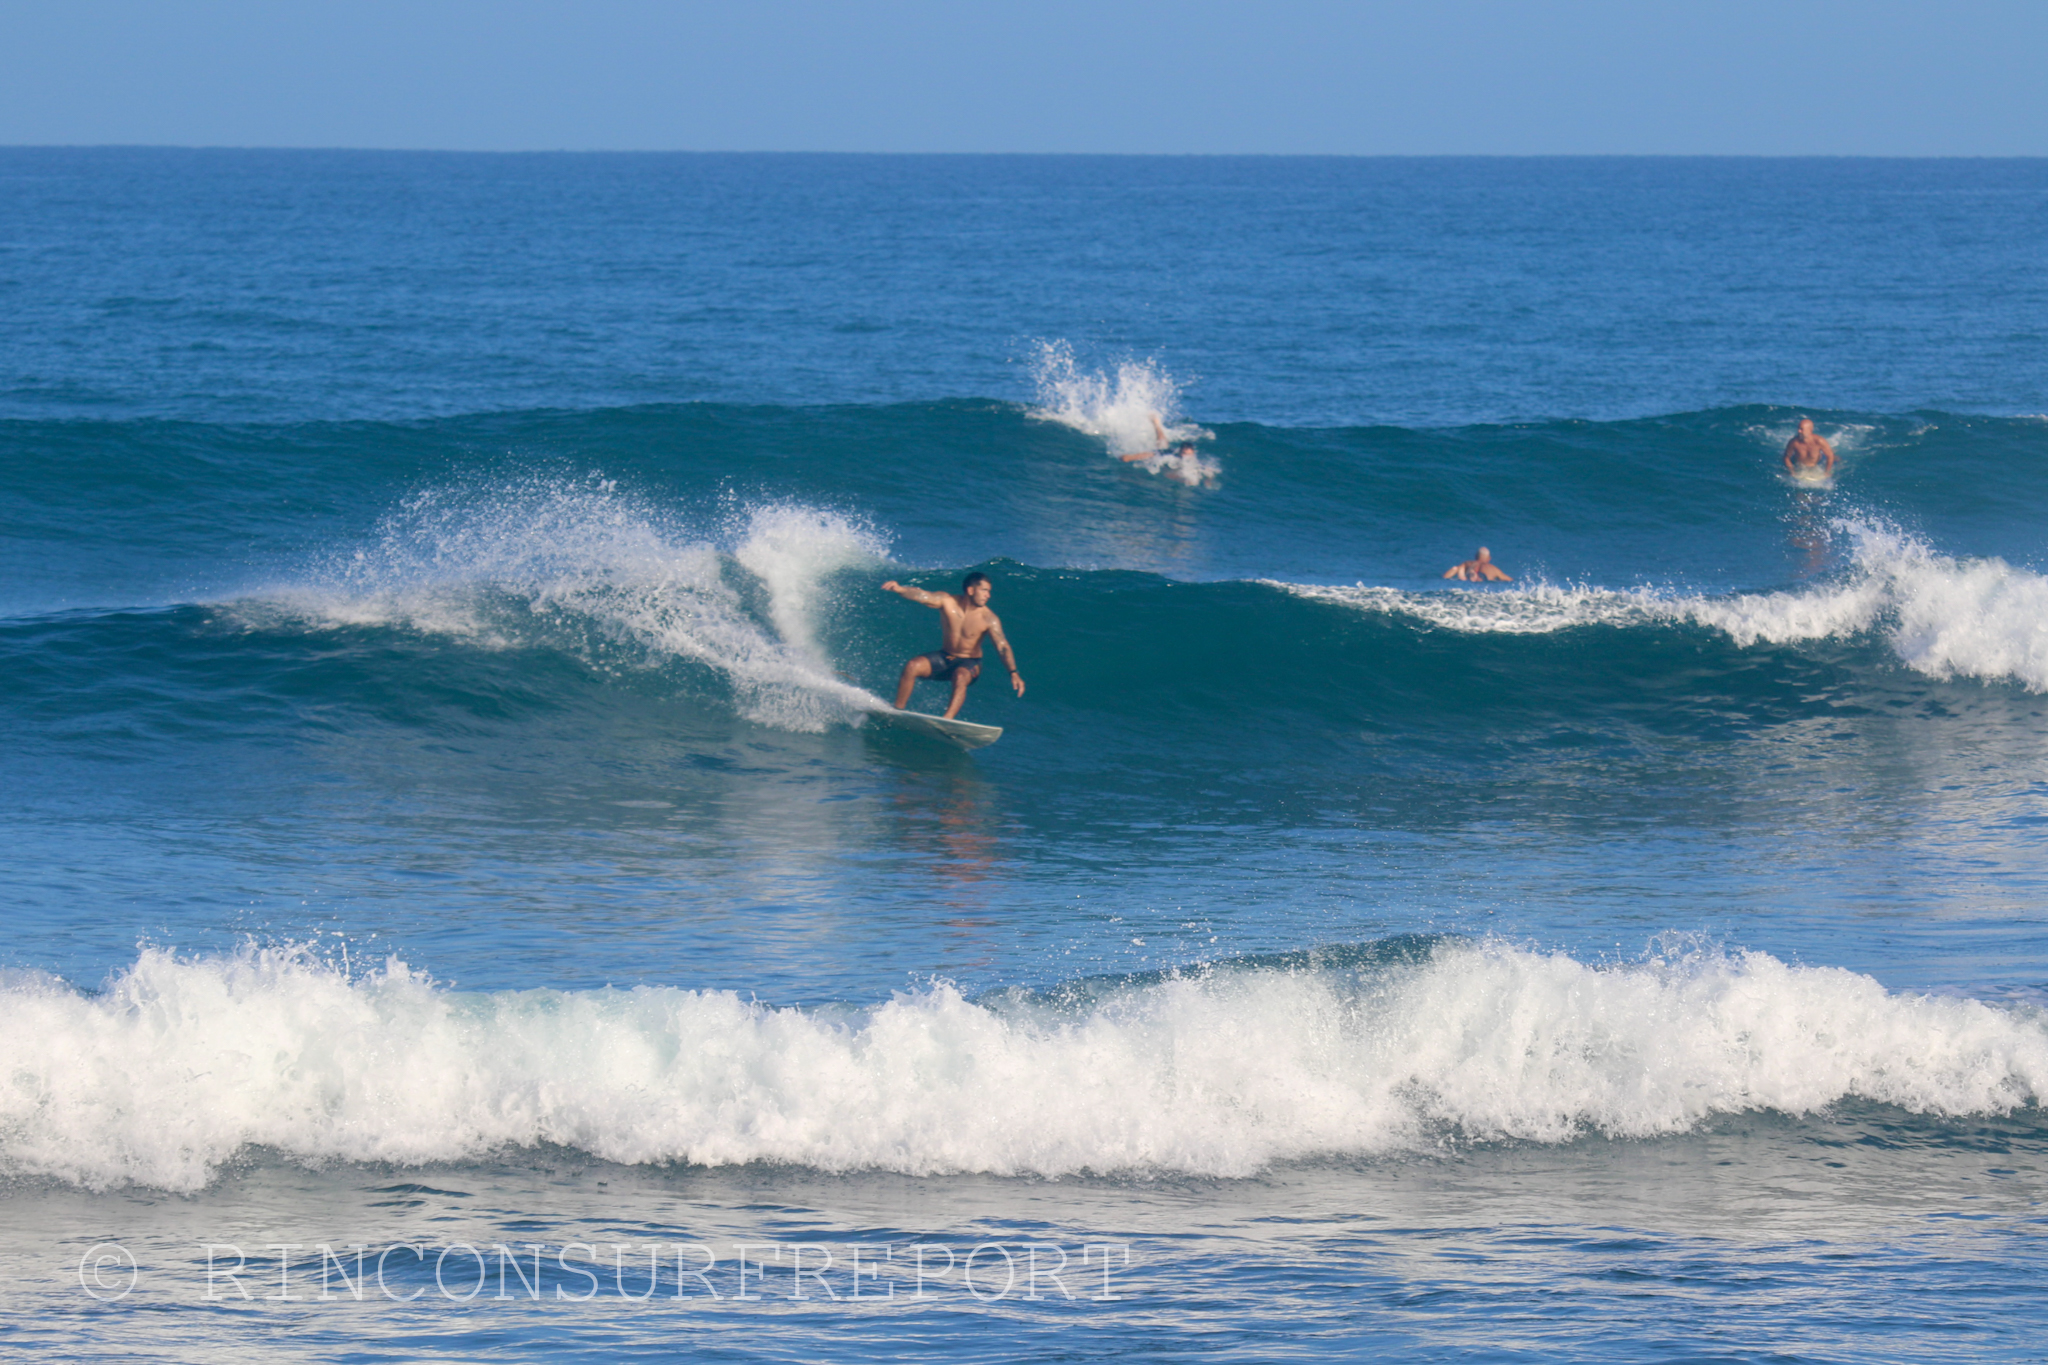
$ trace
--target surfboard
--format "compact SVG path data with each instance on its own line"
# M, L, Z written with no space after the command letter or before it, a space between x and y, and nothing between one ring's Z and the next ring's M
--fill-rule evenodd
M992 744L1002 736L1003 728L904 710L887 709L870 713L872 719L880 723L946 740L964 749L974 749Z
M1816 466L1794 468L1789 477L1795 485L1807 487L1828 488L1833 487L1833 479L1824 467Z

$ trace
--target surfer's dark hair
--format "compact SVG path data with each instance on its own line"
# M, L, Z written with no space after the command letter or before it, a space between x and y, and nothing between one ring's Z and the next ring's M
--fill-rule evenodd
M962 588L963 592L971 590L977 583L985 583L990 581L988 575L982 572L976 571L966 575L963 581Z

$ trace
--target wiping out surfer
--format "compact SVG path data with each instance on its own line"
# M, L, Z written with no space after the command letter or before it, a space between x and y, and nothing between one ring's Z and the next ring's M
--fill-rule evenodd
M951 720L960 711L968 688L978 678L982 662L982 639L988 637L1008 669L1015 693L1021 697L1026 689L998 617L987 608L993 585L986 574L974 571L965 576L960 594L928 591L890 580L881 588L942 612L942 650L914 657L903 665L894 704L899 711L907 708L917 682L925 679L951 683L951 698L943 717Z
M1127 463L1143 463L1150 474L1166 474L1192 488L1214 480L1218 472L1217 467L1203 462L1193 441L1181 441L1177 446L1173 444L1158 413L1152 411L1149 415L1158 449L1144 449L1123 453L1117 457Z
M1442 578L1469 582L1492 581L1511 581L1511 577L1491 561L1489 549L1481 545L1474 558L1454 565L1443 573Z
M1156 458L1179 459L1185 468L1194 468L1193 462L1198 458L1196 446L1191 442L1182 442L1177 449L1173 447L1159 414L1154 412L1148 414L1155 434L1155 448L1122 453L1118 458L1125 462L1138 462Z
M1148 414L1155 436L1153 448L1123 453L1119 457L1122 461L1133 462L1145 460L1164 453L1169 444L1169 439L1159 413L1155 411Z
M1797 434L1787 443L1783 456L1784 468L1792 478L1804 481L1818 481L1832 477L1837 463L1836 452L1827 440L1818 435L1811 419L1803 417L1798 424Z

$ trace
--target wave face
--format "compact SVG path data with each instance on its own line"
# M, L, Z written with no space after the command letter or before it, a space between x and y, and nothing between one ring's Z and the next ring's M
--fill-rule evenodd
M1942 555L2040 567L2039 507L2048 497L2048 423L2034 418L1821 416L1844 459L1835 489L1816 492L1786 486L1777 459L1796 412L1743 407L1643 421L1455 428L1196 426L1179 417L1174 379L1144 365L1085 374L1077 395L1050 381L1032 404L963 401L894 407L802 408L695 406L481 416L432 422L231 426L146 422L0 422L0 502L9 516L3 613L212 600L365 548L396 509L421 496L516 500L525 485L603 481L704 536L724 529L729 504L794 503L839 513L884 535L903 564L957 566L1003 559L1045 568L1123 568L1194 581L1244 579L1442 588L1438 573L1484 540L1518 578L1609 587L1676 585L1725 592L1807 580L1842 566L1845 546L1835 521L1892 524ZM1152 447L1123 429L1156 409L1216 473L1195 488L1112 458L1123 446Z
M1252 1175L1276 1162L1385 1156L1477 1142L1563 1143L1585 1134L1642 1138L1684 1133L1714 1116L1756 1109L1804 1115L1853 1098L1936 1119L2011 1113L2048 1093L2048 1033L2038 1011L1887 992L1870 978L1838 969L1793 967L1763 954L1689 951L1609 968L1495 944L1446 940L1307 955L1293 968L1224 962L1132 984L1100 983L1080 1002L1009 994L977 1003L942 984L860 1010L775 1009L728 992L676 989L462 993L438 987L397 960L356 975L301 950L265 949L199 961L149 951L95 996L19 976L0 989L0 1032L19 1041L0 1106L0 1169L100 1188L132 1183L192 1191L253 1146L307 1162L461 1162L507 1146L557 1144L617 1163L791 1163L835 1171Z
M1824 416L1843 463L1832 491L1787 488L1774 469L1794 413L1747 408L1638 422L1424 430L1216 427L1195 437L1222 477L1193 487L1116 460L1116 423L1141 408L1188 430L1160 370L1085 372L1056 356L1040 401L855 408L676 407L277 427L142 423L0 423L10 562L0 636L0 706L17 736L0 765L42 818L191 810L234 830L280 799L331 812L308 827L307 877L363 846L412 848L488 901L525 854L483 868L412 811L417 791L470 812L472 833L561 817L613 826L625 810L653 811L708 864L634 872L632 899L750 896L758 840L791 848L765 892L898 905L921 867L1012 863L1072 876L1136 846L1139 881L1200 866L1211 896L1247 904L1292 840L1394 858L1392 882L1344 894L1426 899L1441 841L1509 821L1516 895L1536 895L1560 849L1585 859L1583 886L1607 885L1630 830L1721 830L1736 843L1812 826L1825 794L1889 789L1950 858L2011 869L1995 895L2019 905L2030 874L2016 843L2037 819L2048 677L2040 507L2048 505L2048 424L2028 418ZM988 677L964 714L1007 729L951 800L966 834L895 826L920 799L879 794L922 760L861 726L892 694L903 659L938 645L936 616L878 590L889 577L947 588L969 567L988 571L1030 690L1022 701ZM1886 805L1827 799L1826 837L1909 857ZM1484 538L1515 581L1467 589L1438 576ZM844 958L787 983L837 996L890 986ZM1766 893L1742 863L1700 855L1696 876L1747 906ZM276 846L234 840L194 885L243 884L242 860L275 860ZM1812 859L1787 875L1819 904L1843 894ZM596 979L639 979L649 963L606 959ZM344 878L351 896L385 896L369 866ZM154 904L153 875L104 893ZM30 889L36 913L62 916L63 893ZM86 843L48 856L101 863Z
M255 714L217 702L242 689L287 739L290 708L374 708L432 730L450 675L466 670L522 705L603 711L617 688L664 691L719 714L795 734L853 724L890 691L900 659L935 640L934 623L875 589L917 563L989 568L1047 719L1095 747L1146 718L1225 739L1296 736L1311 767L1324 746L1310 730L1499 738L1541 722L1604 727L1630 716L1669 732L1807 710L1803 680L1822 669L1832 697L1883 704L1920 679L2002 688L2015 698L2048 692L2039 528L2009 504L2047 501L2048 425L2026 419L1835 423L1845 468L1834 492L1791 491L1771 479L1769 454L1789 427L1748 410L1668 420L1656 440L1696 457L1613 479L1614 463L1646 442L1646 424L1521 430L1198 433L1228 471L1220 486L1182 487L1111 458L1130 412L1174 411L1169 380L1148 370L1074 382L1063 358L1040 409L966 405L845 411L673 409L276 430L15 424L6 497L15 521L10 697L33 714L121 728L126 704L144 731L164 719L255 735ZM1518 578L1480 591L1444 585L1436 571L1485 534ZM935 485L919 452L981 448L1024 443L1016 461L970 461ZM2008 471L1994 501L1957 474L1976 464ZM958 567L918 577L945 586Z

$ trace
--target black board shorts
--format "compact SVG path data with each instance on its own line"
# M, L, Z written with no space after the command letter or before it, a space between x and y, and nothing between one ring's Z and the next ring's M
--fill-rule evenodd
M932 666L929 678L934 681L950 681L956 672L964 673L970 686L977 680L981 669L982 659L952 656L939 651L924 656Z

